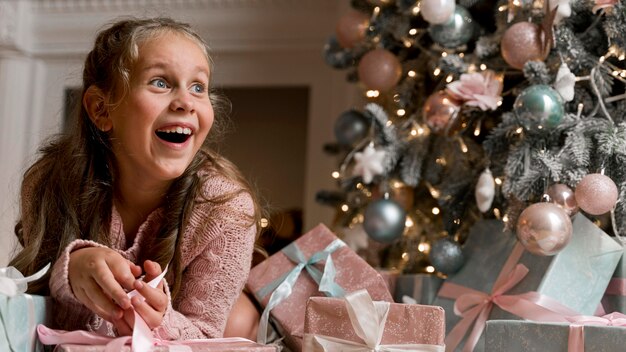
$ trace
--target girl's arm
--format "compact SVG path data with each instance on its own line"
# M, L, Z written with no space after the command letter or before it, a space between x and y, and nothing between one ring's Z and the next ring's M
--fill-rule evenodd
M182 339L222 337L229 313L235 301L238 297L248 276L257 227L243 214L252 215L254 211L251 197L246 193L241 193L212 212L209 203L197 205L190 222L196 233L185 233L195 239L186 238L182 257L192 261L184 269L181 288L173 305L168 306L161 326L154 330L157 337L172 340ZM166 284L166 293L170 296Z

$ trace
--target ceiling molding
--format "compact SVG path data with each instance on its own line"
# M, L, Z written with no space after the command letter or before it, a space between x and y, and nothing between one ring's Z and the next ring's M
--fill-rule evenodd
M36 13L67 13L132 11L141 10L146 7L190 10L199 9L248 8L295 8L332 8L336 7L336 0L31 0L32 11Z

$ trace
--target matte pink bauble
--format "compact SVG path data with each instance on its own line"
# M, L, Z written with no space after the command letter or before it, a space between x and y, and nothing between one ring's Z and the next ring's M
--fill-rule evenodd
M423 119L424 121L433 133L451 135L453 132L458 130L457 126L458 113L460 110L461 102L452 98L445 90L441 90L430 95L424 104L423 109Z
M552 203L537 203L529 206L522 212L518 219L516 230L517 237L527 250L534 254L546 256L550 256L556 254L568 244L571 238L572 232L572 224L570 218L560 206Z
M360 80L364 83L367 88L384 92L394 87L400 80L402 72L402 68L400 63L396 56L387 50L378 48L368 52L361 59L358 65L358 73Z
M608 212L614 208L618 198L618 191L617 187L611 178L605 175L595 173L597 174L590 174L583 177L576 187L575 193L575 197L579 207L590 215L600 215Z
M341 46L345 48L351 48L356 44L362 41L365 37L366 31L369 25L369 17L364 13L357 11L350 11L341 17L338 22L335 28L337 39Z
M503 58L510 66L521 70L526 62L534 60L544 61L548 55L544 51L545 36L538 25L530 22L518 22L509 27L504 34L501 41L501 53Z
M546 194L550 197L550 201L562 207L569 216L571 216L578 212L578 205L575 196L574 191L566 185L562 184L554 184L549 187Z

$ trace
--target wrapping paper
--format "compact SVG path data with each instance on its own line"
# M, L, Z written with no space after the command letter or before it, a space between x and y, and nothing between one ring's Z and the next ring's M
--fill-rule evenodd
M445 331L445 313L441 307L408 304L388 303L382 303L388 307L386 318L378 327L377 331L363 334L371 339L377 340L377 335L382 329L382 334L379 338L380 348L376 351L403 350L401 345L427 345L420 348L414 346L405 350L418 351L432 351L443 350ZM312 340L314 335L326 337L326 336L361 344L366 340L359 336L359 330L352 320L347 302L351 294L345 299L322 297L313 297L308 300L305 323L305 352L313 352L324 351L318 343ZM377 312L380 316L382 302L375 302L378 312L357 307L352 305L353 312L366 323L378 320ZM346 348L327 349L326 351L353 351ZM359 349L362 351L374 349L373 342L368 343L369 349ZM383 347L395 344L395 349ZM358 295L360 291L351 295Z
M36 327L38 324L47 323L51 314L51 307L52 301L49 297L21 294L11 297L0 294L0 351L43 351L43 345L37 340Z
M394 300L400 304L402 301L402 297L406 295L414 299L419 304L427 305L432 304L443 281L443 279L431 274L403 274L396 277L395 285Z
M518 283L506 291L507 296L533 291L553 299L578 314L593 315L597 308L621 255L622 249L607 235L582 215L578 214L573 221L574 232L570 243L557 255L550 257L537 256L524 251L518 262L529 269L528 274ZM497 221L480 221L472 228L464 249L467 260L463 268L446 281L487 293L491 292L495 281L518 241L512 233L504 232L502 223ZM444 307L446 314L446 325L448 335L461 319L454 311L455 300L441 297L441 289L433 304ZM488 316L488 320L503 319L521 319L495 306ZM480 337L474 351L484 351L484 338ZM464 346L464 339L457 350Z
M626 238L622 237L612 237L622 247L623 253L603 298L602 303L603 307L606 312L612 312L617 311L622 313L626 313Z
M312 278L308 271L303 270L297 278L289 296L271 310L271 317L278 331L285 339L285 344L295 351L301 351L306 303L309 297L323 295L319 290L319 286ZM381 301L393 302L385 281L378 272L369 265L353 251L344 245L333 251L330 257L336 269L334 280L346 293L366 288L374 300ZM284 254L283 250L273 255L252 269L246 284L247 289L254 294L257 301L265 308L270 300L271 294L261 294L268 287L280 280L297 265ZM296 246L306 258L310 258L338 239L326 226L321 224L316 227L289 245ZM325 267L321 262L313 265L321 270Z
M223 352L227 351L238 352L278 352L279 350L276 346L268 345L261 345L250 341L228 342L216 342L210 342L200 345L195 345L189 346L192 352ZM99 345L101 346L71 344L58 345L54 352L105 352L105 346ZM155 346L150 352L166 352L171 351L169 346ZM119 352L131 352L130 346L124 346Z
M503 351L512 352L576 352L568 348L570 333L570 325L560 323L539 323L515 320L495 320L487 322L485 337L485 352L499 352ZM626 327L604 326L584 326L584 352L614 352L626 350Z

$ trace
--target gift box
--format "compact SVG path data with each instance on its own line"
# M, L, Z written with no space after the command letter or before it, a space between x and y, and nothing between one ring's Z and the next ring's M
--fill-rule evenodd
M362 290L350 294L343 298L313 297L308 300L306 309L304 346L303 351L308 352L337 351L409 350L414 351L444 351L445 321L445 314L441 307L421 305L380 302L373 302L366 291Z
M442 283L443 283L443 279L431 274L402 274L396 278L395 283L394 300L399 303L403 302L403 296L408 296L415 300L417 304L429 305L433 302Z
M258 265L252 268L246 286L265 310L261 319L258 342L263 343L265 338L264 327L269 312L278 331L285 339L285 344L295 351L301 350L306 304L309 297L327 295L341 297L346 293L365 288L375 300L393 302L385 281L380 274L341 241L326 227L320 224L316 227Z
M43 346L39 343L36 333L36 325L43 323L47 323L51 314L51 298L42 296L23 294L19 294L11 297L0 294L0 327L1 331L0 336L0 351L43 351Z
M496 221L480 221L470 231L464 250L467 261L461 270L448 278L441 288L433 304L441 306L446 310L447 337L445 342L452 350L467 343L475 346L475 351L484 351L484 340L482 336L485 319L524 319L560 322L567 315L593 315L598 306L622 253L621 247L600 229L581 214L577 214L573 221L573 233L569 244L555 256L537 256L525 251L511 232L503 232L503 223ZM548 309L537 307L536 301L550 302ZM532 309L516 309L515 302L534 307ZM463 317L454 314L454 302L459 302L459 312ZM470 329L476 323L478 328ZM536 315L543 311L545 315Z
M626 238L620 237L612 237L622 248L623 250L622 256L619 262L611 280L608 286L602 301L603 309L607 312L611 312L618 311L622 313L626 313L626 258L625 260L626 252Z
M569 324L559 323L542 323L514 320L493 320L487 322L485 337L485 352L499 352L503 351L512 352L541 352L545 351L556 352L605 352L624 351L626 347L626 327L614 326L604 326L586 325L577 327ZM575 337L574 334L581 334L577 343L573 341Z

